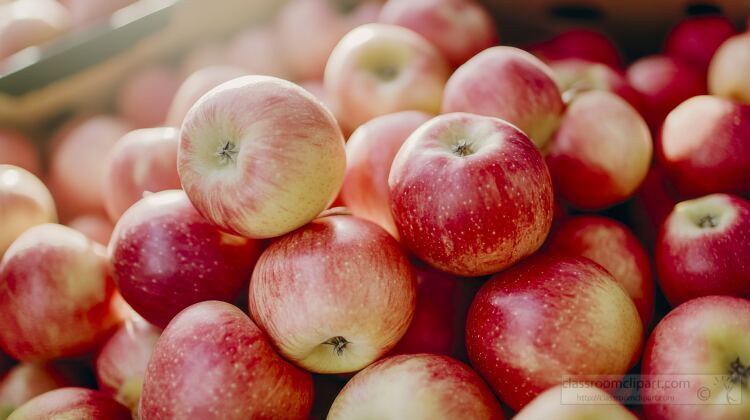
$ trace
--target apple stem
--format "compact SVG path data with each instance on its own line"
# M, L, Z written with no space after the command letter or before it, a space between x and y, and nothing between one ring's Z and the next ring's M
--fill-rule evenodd
M345 338L340 336L336 336L324 342L323 344L331 345L338 356L342 356L345 348L349 342Z
M230 141L226 141L222 146L220 146L215 154L215 156L219 158L221 164L226 164L230 162L234 163L236 159L238 153L236 145Z
M730 376L731 383L739 383L743 386L747 385L748 377L750 374L750 366L744 366L739 357L737 357L736 360L731 363L729 372Z
M714 228L718 225L717 224L715 216L711 215L712 214L708 214L704 216L698 221L698 223L699 227L704 228Z
M471 148L471 144L466 140L462 139L452 146L452 152L458 156L462 157L470 155L473 152Z

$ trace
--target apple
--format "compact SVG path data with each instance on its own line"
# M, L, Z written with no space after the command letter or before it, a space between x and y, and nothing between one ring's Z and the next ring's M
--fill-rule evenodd
M95 366L97 381L102 391L108 393L119 402L134 411L137 407L148 363L161 331L136 315L125 321L102 346L95 359Z
M331 209L309 224L273 242L261 256L252 275L249 294L249 307L252 318L266 333L281 355L304 369L318 373L345 373L360 370L390 350L406 332L414 312L416 295L414 274L407 258L397 242L380 227L368 221L344 214L340 209Z
M227 47L226 51L228 63L244 70L247 74L266 75L291 80L293 76L282 58L275 31L269 26L255 26L244 30L232 38Z
M50 419L96 419L119 420L128 420L132 418L129 410L104 393L90 389L74 387L66 387L44 393L30 400L10 414L7 420Z
M746 78L747 71L750 67L750 31L745 33L733 36L725 41L716 52L711 61L708 73L708 84L710 93L736 100L750 105L750 82Z
M612 396L600 388L590 387L572 390L567 390L558 385L541 393L528 404L515 416L513 420L534 420L545 419L570 420L593 419L624 420L638 420L636 416L630 412L621 404L615 401ZM582 398L584 401L576 403L566 402L562 400L563 393Z
M292 73L301 80L322 78L327 61L334 48L341 38L352 29L360 25L376 21L381 8L381 2L377 0L289 0L283 7L276 18L276 27L279 50Z
M424 124L408 138L394 159L389 177L391 208L402 242L423 261L443 271L462 276L479 276L497 272L533 253L541 246L550 229L553 212L553 195L549 172L540 153L526 135L512 125L500 119L464 113L452 113L436 117Z
M4 326L0 331L0 346L13 358L23 361L41 361L84 353L94 348L120 321L114 298L116 293L110 264L103 246L87 239L83 234L65 226L48 223L36 226L25 231L7 250L0 264L0 324Z
M515 267L496 275L482 286L471 305L467 322L466 341L468 354L472 364L494 390L497 395L514 410L518 411L546 389L560 384L563 375L622 375L638 361L643 339L643 327L634 303L613 277L601 266L586 258L555 255L542 255L528 259Z
M120 115L134 126L140 128L162 126L165 121L174 96L180 85L180 78L176 71L164 65L153 65L140 69L135 73L121 86L116 99L116 105Z
M546 251L576 256L587 257L605 268L625 290L634 302L639 314L645 330L651 323L653 317L655 293L654 280L648 254L636 237L626 226L619 222L602 216L591 215L574 217L562 222L550 237Z
M653 401L677 401L677 403L656 403L643 405L646 419L746 419L750 417L750 392L747 385L748 372L747 368L750 357L750 337L747 333L750 328L750 300L726 296L709 296L691 300L679 306L663 318L651 334L644 353L641 373L647 377L651 375L677 381L685 381L683 386L675 388L646 387L642 389L643 398Z
M487 49L477 55L456 70L446 84L442 106L442 113L465 112L501 118L516 126L529 136L538 147L542 149L558 126L564 107L560 92L553 78L551 69L529 53L513 47L501 46Z
M76 26L81 26L106 17L116 11L134 2L134 0L57 0L62 4L70 11L73 21Z
M260 252L260 245L257 241L227 234L198 214L183 191L169 190L148 195L126 211L116 224L109 246L109 254L115 270L118 287L123 297L136 312L155 325L163 328L178 312L195 303L207 300L235 301L244 289Z
M177 157L179 141L179 130L172 127L160 127L136 130L127 134L118 141L109 153L105 163L104 184L104 201L107 213L112 221L116 222L125 211L133 204L142 198L145 193L182 188L177 170Z
M672 28L665 41L664 50L665 54L689 62L706 72L711 60L718 48L729 38L737 33L732 21L724 16L692 16L681 21Z
M185 117L195 102L212 89L230 80L247 75L246 71L238 67L226 65L212 65L201 68L189 75L180 86L175 94L166 119L166 125L177 127L181 126Z
M159 338L147 367L140 404L140 415L143 420L151 420L180 418L219 419L226 420L256 418L276 418L303 419L309 414L313 398L313 386L310 374L295 367L277 355L261 330L239 309L227 303L215 301L206 301L191 306L176 316Z
M0 164L0 258L15 239L30 227L45 223L55 222L57 218L55 204L50 193L42 182L36 176L22 168L11 165Z
M251 238L268 238L282 235L300 227L312 220L334 200L343 181L345 170L345 149L343 136L334 117L322 104L303 88L283 80L264 76L246 76L225 83L207 93L191 108L182 126L178 158L178 169L183 188L199 212L210 221L225 230Z
M606 208L623 201L633 195L646 177L653 156L653 145L649 128L638 112L623 99L611 92L598 90L582 93L575 98L568 108L557 131L549 144L547 162L556 190L563 200L580 209L590 210Z
M592 90L602 90L612 92L624 99L634 108L640 112L642 106L640 94L630 85L626 78L625 73L603 64L577 59L568 59L551 62L549 65L558 86L566 103L570 103L579 94Z
M434 114L439 112L444 86L450 74L449 65L438 49L416 32L396 25L368 24L359 27L346 34L333 50L326 66L324 82L339 115L339 121L344 129L351 130L378 116L405 110L416 110Z
M339 114L333 102L329 93L326 89L323 80L315 79L310 79L298 83L300 87L301 87L310 93L332 112L336 118ZM346 131L345 135L352 134Z
M628 224L633 228L635 233L649 250L653 250L658 229L678 202L678 196L673 187L667 178L662 167L653 163L646 177L641 186L634 196L628 208Z
M622 58L617 48L611 40L602 33L590 29L578 28L565 31L548 40L530 45L526 49L542 60L549 63L556 61L571 59L580 59L592 62L604 64L614 69L622 67Z
M42 174L42 165L39 154L31 139L26 137L20 133L6 128L0 128L0 164L6 164L20 167L38 176Z
M0 6L0 61L25 48L41 44L58 36L71 28L71 15L64 7L54 0L17 0Z
M682 202L677 204L662 226L655 246L655 258L660 287L673 307L696 297L711 295L724 295L750 298L750 248L750 203L736 196L721 194L714 194Z
M398 25L415 31L436 46L453 67L458 67L480 52L487 48L497 45L499 41L492 16L480 3L473 0L415 0L411 1L391 0L386 2L377 21L382 23Z
M713 96L699 96L690 99L681 104L669 114L663 126L657 156L662 167L679 192L692 197L718 192L745 194L750 193L750 113L750 105L739 104L726 99Z
M21 363L15 366L0 379L0 417L5 418L20 405L37 396L44 393L61 387L70 385L61 373L51 365L43 364L25 363Z
M404 111L378 117L360 126L349 139L346 145L346 155L347 169L340 195L341 201L354 215L371 221L379 225L398 240L398 232L391 214L389 198L388 178L393 160L404 142L416 129L432 117L428 114L417 111Z
M656 131L670 111L687 99L707 92L705 74L688 63L672 57L660 55L654 55L638 59L627 68L627 78L630 84L641 94L643 115L651 128Z
M335 400L328 415L328 420L362 418L398 418L421 419L451 418L472 419L491 419L500 420L505 418L499 404L490 390L478 375L463 363L446 356L426 354L394 356L381 360L358 373L350 380Z
M90 239L96 242L106 246L109 242L114 226L107 216L97 213L92 213L79 216L67 223L68 226L82 233Z

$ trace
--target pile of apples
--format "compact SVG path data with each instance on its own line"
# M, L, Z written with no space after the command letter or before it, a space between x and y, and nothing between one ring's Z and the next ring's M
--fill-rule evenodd
M119 115L101 114L70 122L50 138L47 170L21 133L0 131L0 347L3 351L0 405L11 419L81 418L122 419L370 418L387 419L575 419L750 419L750 33L741 33L723 16L688 17L670 31L661 54L638 59L626 67L615 45L601 33L577 28L523 49L501 45L489 12L471 0L358 1L290 0L269 25L249 29L224 43L200 46L177 67L158 63L125 82L113 104ZM579 390L608 404L561 404L561 379L566 375L601 375L618 378L626 374L695 376L688 389L641 388L644 405L623 406L598 387ZM724 404L724 385L710 375L728 375L743 397L739 403ZM689 398L706 387L708 404L669 404L664 395Z

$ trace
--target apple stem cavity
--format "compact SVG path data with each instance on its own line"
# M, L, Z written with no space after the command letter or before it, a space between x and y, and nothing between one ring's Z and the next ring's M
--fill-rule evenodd
M338 356L342 356L345 348L349 342L345 338L340 336L335 337L331 338L323 343L332 346L334 351Z
M394 80L398 75L398 70L396 66L390 65L387 65L378 67L374 71L375 75L384 82L388 82Z
M332 3L337 10L342 14L347 15L353 12L360 4L361 0L332 0Z
M708 214L704 216L698 221L698 226L701 228L713 228L717 227L718 224L715 216L711 214Z
M730 365L729 373L731 382L737 384L738 382L742 386L747 386L748 380L749 375L750 377L750 366L745 366L741 361L738 356Z
M471 147L471 143L464 139L457 142L453 145L451 149L454 154L460 157L464 157L472 154L473 152Z
M222 165L226 165L228 163L235 163L238 152L237 147L234 143L230 141L226 141L223 145L218 148L215 155L219 160Z

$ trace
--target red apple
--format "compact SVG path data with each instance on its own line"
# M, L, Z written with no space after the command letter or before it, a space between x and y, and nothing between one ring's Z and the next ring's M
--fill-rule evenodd
M660 149L657 155L659 162L677 189L685 195L696 196L718 192L743 194L750 193L750 113L750 105L738 104L726 99L713 96L699 96L687 100L670 113L664 123L659 144Z
M665 54L691 63L704 71L708 69L710 61L721 44L737 32L731 20L723 16L692 16L681 21L672 29L666 39L664 49Z
M71 28L71 17L69 12L62 6L54 0L17 0L0 6L0 61L13 54L25 48L41 44L54 38Z
M163 327L179 312L192 304L207 300L222 300L231 302L238 298L246 285L259 254L259 242L225 233L198 214L183 191L171 190L148 195L125 212L116 225L109 246L109 253L116 272L118 287L124 298L140 315L156 326Z
M647 124L634 108L623 99L613 93L604 91L589 91L577 96L569 106L558 130L549 144L547 160L553 181L562 199L577 208L591 210L609 207L625 200L633 195L645 178L651 163L653 151L652 139Z
M145 193L182 188L177 170L177 155L179 140L179 130L171 127L161 127L135 130L129 133L119 140L109 153L105 167L105 175L104 201L107 212L111 221L116 222L125 211L133 204L142 198Z
M660 165L652 165L644 181L631 202L629 218L629 225L633 227L635 233L649 250L653 250L658 229L677 203L678 199L677 195Z
M392 218L389 200L388 178L393 160L405 140L420 126L432 117L428 114L417 111L403 111L378 117L357 128L346 144L346 155L347 169L340 195L341 201L354 215L375 222L398 240L398 232Z
M386 2L379 16L379 22L402 26L417 32L439 49L453 67L458 67L480 52L487 48L497 45L499 41L492 17L482 5L473 0L415 0L409 1L391 0Z
M708 78L709 92L713 94L733 99L750 105L750 81L748 81L747 73L750 68L750 31L728 38L718 49L712 59L709 67Z
M56 222L57 218L55 204L50 193L41 181L31 173L19 167L0 164L0 258L15 239L29 228L44 223Z
M481 419L501 420L505 418L499 404L488 387L476 373L463 363L445 356L425 354L395 356L384 359L368 367L354 376L347 384L335 400L328 415L328 420L363 418L385 418L436 419L440 418Z
M513 420L536 420L545 419L568 420L596 419L619 420L638 420L636 416L630 412L621 404L615 401L612 396L602 389L594 387L567 390L558 385L544 391L528 404L515 416ZM566 402L561 399L564 392L572 396L580 397L584 400L580 402Z
M642 343L643 328L635 306L624 290L605 269L587 258L553 255L530 258L517 266L493 277L480 289L469 310L467 325L467 351L472 364L491 386L497 395L514 410L519 410L546 389L559 384L563 375L623 375L638 359Z
M371 363L391 349L405 333L413 316L415 305L415 283L413 271L406 256L394 239L374 223L348 215L339 214L335 208L307 225L273 242L260 257L250 282L249 305L252 317L267 334L274 345L284 357L309 371L320 373L341 373L357 371Z
M391 209L403 243L422 260L443 271L464 276L477 276L498 272L536 251L542 244L550 229L553 211L553 196L549 173L541 155L526 135L510 124L500 119L462 113L454 113L436 117L423 125L408 138L394 160L389 177Z
M50 419L96 419L119 420L128 420L132 418L129 410L104 393L89 389L73 387L68 387L47 392L36 397L27 402L9 415L8 420Z
M136 127L154 127L164 125L170 105L180 85L179 76L175 70L163 65L153 65L139 70L126 81L120 89L116 99L117 108L121 116Z
M177 127L181 126L185 117L195 102L208 92L223 83L239 77L245 76L247 72L241 68L225 65L211 65L200 69L190 74L180 86L175 95L170 107L166 121L167 125Z
M0 164L6 164L20 167L38 176L42 174L42 166L39 154L31 139L26 137L20 133L9 129L0 128Z
M554 80L550 68L526 51L511 47L504 46L490 48L480 53L456 70L450 78L445 88L442 107L442 113L465 112L501 118L516 126L527 134L539 148L543 148L557 127L564 108L560 92Z
M648 254L633 233L623 224L614 220L599 216L580 216L569 219L562 223L551 236L547 247L548 251L570 255L587 257L605 268L625 290L634 302L645 329L651 324L654 310L654 281Z
M273 28L266 26L255 26L245 30L234 36L227 47L227 61L232 65L242 69L248 74L271 76L291 80L293 76L281 56L282 52L280 48Z
M602 90L614 93L624 99L634 108L640 112L642 106L640 94L629 84L623 71L617 70L603 64L576 59L568 59L553 62L549 64L557 84L566 103L570 103L579 94L592 90Z
M747 368L750 358L750 300L725 296L711 296L691 300L681 305L671 312L657 325L648 341L644 354L641 373L647 377L651 375L684 384L678 387L643 387L641 397L657 403L643 405L645 418L656 420L679 419L750 419L750 393L747 386L748 372ZM658 403L658 401L676 401L677 403Z
M677 204L661 228L655 249L656 266L661 288L670 303L674 306L697 297L711 295L726 295L750 298L750 247L750 203L738 197L724 194L714 194Z
M604 64L614 68L621 68L622 60L618 49L610 39L601 33L587 29L578 28L565 31L546 41L533 44L526 49L547 63L551 62L569 59L579 59Z
M291 365L276 354L261 330L239 309L227 303L215 301L194 304L176 316L159 338L147 368L140 404L140 417L145 420L192 418L207 420L217 419L226 420L256 418L302 419L307 417L311 409L313 387L310 374Z
M27 230L10 246L0 263L0 324L4 326L0 331L0 345L10 356L23 361L39 361L85 353L98 344L121 319L115 304L115 287L112 277L112 270L103 246L90 241L83 234L65 226L53 224L42 224Z
M107 216L96 213L80 215L66 224L72 228L82 233L92 240L106 246L109 242L114 226Z
M223 229L252 238L268 238L282 235L302 226L312 220L334 200L343 181L345 170L345 152L343 136L333 115L307 91L289 82L265 76L246 76L223 84L203 96L188 113L182 127L178 161L178 168L183 187L191 201L203 216Z
M339 121L345 129L352 130L378 116L405 110L416 110L435 114L439 112L444 86L450 74L449 65L437 48L416 32L396 25L368 24L356 28L343 37L331 54L326 67L324 84L339 115Z
M8 372L4 375L0 381L0 417L5 418L15 409L29 400L41 394L61 387L70 385L61 373L51 365L44 364L22 363L15 366Z

